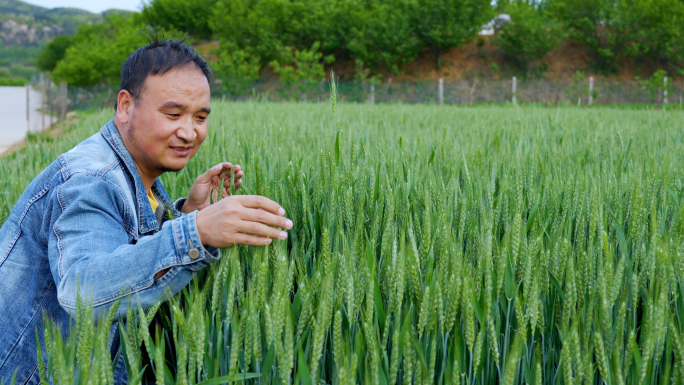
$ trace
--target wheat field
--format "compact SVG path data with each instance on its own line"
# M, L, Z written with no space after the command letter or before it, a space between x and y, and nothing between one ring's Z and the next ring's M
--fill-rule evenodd
M45 327L48 368L41 373L44 383L111 384L111 361L107 347L108 325L118 320L130 383L140 383L145 369L161 384L432 384L626 384L681 383L684 379L684 238L683 112L677 111L634 111L605 108L484 106L372 105L330 103L231 103L214 100L209 135L198 154L183 171L161 177L172 198L185 195L195 177L220 160L240 164L246 172L240 194L262 194L280 203L295 224L287 240L268 247L235 247L224 250L223 258L198 275L191 285L166 303L121 315L112 307L109 319L93 322L88 306L82 306L70 336L62 336L48 322ZM109 110L84 114L60 137L35 136L24 150L0 159L0 189L6 198L0 206L2 220L30 180L58 155L93 133L112 116Z

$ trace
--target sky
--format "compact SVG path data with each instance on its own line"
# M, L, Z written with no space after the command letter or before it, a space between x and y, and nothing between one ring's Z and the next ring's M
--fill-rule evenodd
M139 11L142 7L142 0L24 0L25 2L36 5L42 6L47 8L66 7L80 8L95 13L99 13L105 10L113 8L134 11Z

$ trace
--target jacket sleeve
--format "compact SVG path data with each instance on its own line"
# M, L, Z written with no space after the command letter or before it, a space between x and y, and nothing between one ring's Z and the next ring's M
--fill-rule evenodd
M178 199L174 202L173 203L174 209L179 212L181 212L181 210L187 199L186 197L183 197Z
M48 245L48 256L52 272L57 288L58 301L64 309L74 315L78 296L85 302L93 306L93 312L97 320L104 317L116 299L122 298L117 314L125 315L129 306L137 307L139 302L145 308L178 292L191 281L195 273L220 257L220 251L213 248L204 248L200 241L196 221L197 211L165 222L159 232L136 239L136 231L127 227L126 217L137 215L125 202L123 193L119 187L100 177L76 173L66 180L51 196L54 201ZM154 279L155 273L169 268L168 272L158 279Z

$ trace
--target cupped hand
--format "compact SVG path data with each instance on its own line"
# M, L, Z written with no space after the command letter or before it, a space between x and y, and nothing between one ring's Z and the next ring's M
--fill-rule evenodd
M285 211L279 204L265 197L250 195L238 195L228 197L198 212L196 220L201 241L204 245L219 248L229 247L238 244L256 246L263 246L271 243L273 239L283 240L287 238L287 233L281 229L290 230L293 225L292 221L284 217Z
M231 169L234 170L235 181L233 185L236 190L243 184L241 179L244 175L239 165L233 165L227 162L215 165L197 178L191 187L186 201L184 205L181 209L181 212L188 213L197 210L201 210L207 207L211 204L211 197L214 201L218 201L219 190L222 198L230 197L231 183Z

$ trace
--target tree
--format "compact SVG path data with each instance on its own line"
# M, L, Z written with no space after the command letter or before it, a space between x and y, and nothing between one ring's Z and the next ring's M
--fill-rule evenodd
M209 24L217 36L223 40L234 42L238 48L258 57L263 68L273 60L277 59L284 47L290 47L297 50L307 50L318 41L322 55L334 54L345 50L345 32L348 24L346 14L348 1L339 0L218 0Z
M372 71L377 73L382 66L397 74L400 67L412 61L417 57L419 50L418 40L413 32L410 13L411 9L409 0L359 0L358 5L350 10L350 29L347 34L348 38L347 47L351 55Z
M288 6L290 10L291 19L286 22L283 29L288 31L284 34L290 38L284 44L300 50L309 50L314 44L318 44L320 52L325 55L345 53L345 35L349 28L348 12L352 3L344 0L291 0Z
M67 35L61 35L56 37L41 50L37 57L37 65L40 70L47 72L52 72L55 68L58 62L64 58L67 49L72 45L73 41L71 37Z
M684 2L677 0L623 0L618 3L617 12L621 27L620 33L624 36L625 44L625 54L642 59L656 69L668 67L682 71L684 67L684 33L681 26L684 21Z
M654 69L665 67L681 70L684 65L684 34L680 27L684 19L684 2L680 0L549 0L549 9L570 29L571 37L578 43L586 47L592 55L595 68L604 72L615 69L616 61L619 57L630 56L645 60Z
M122 65L131 52L146 42L142 34L138 33L144 26L135 21L133 17L111 17L104 22L81 26L72 38L72 44L67 48L63 59L57 62L53 72L54 79L58 82L63 81L75 86L89 86L101 83L108 83L112 84L120 82L120 70Z
M243 50L251 55L259 58L261 68L265 67L270 61L274 60L284 44L289 39L282 25L291 19L291 9L287 0L263 0L259 1L245 0L218 0L210 20L209 25L220 39L233 42L238 49Z
M665 84L664 79L667 75L667 71L660 69L655 71L649 79L644 82L647 89L652 99L655 103L659 103L659 97L663 96L663 92L668 91L670 83L669 82L667 88Z
M226 41L221 41L219 46L213 53L218 59L211 65L213 73L220 81L223 89L236 99L251 89L259 78L259 74L261 67L258 57L250 55L248 51L238 48L234 42Z
M621 35L617 32L616 23L616 8L614 0L548 0L548 8L552 13L569 31L570 37L579 44L585 47L591 56L595 69L604 72L609 72L615 69L616 58L621 52Z
M316 41L310 49L304 50L293 49L290 47L284 47L281 52L278 60L273 60L270 64L278 75L283 85L288 98L292 96L296 100L303 96L305 100L307 91L311 90L313 85L317 84L325 78L325 74L323 62L330 63L334 58L330 56L324 58L322 53L319 52L320 44Z
M145 5L141 13L141 17L144 24L155 24L160 27L171 30L173 29L186 32L196 38L206 40L211 38L213 33L212 29L210 28L208 15L211 15L217 1L215 0L152 0L149 4Z
M523 0L516 0L506 6L505 10L511 17L512 23L504 24L500 32L495 39L495 43L521 68L525 71L526 76L530 76L537 62L558 46L561 41L565 39L564 28L552 19L546 10L537 8Z
M449 50L462 44L475 36L484 24L494 16L490 0L416 0L411 7L410 12L412 25L420 45L428 48L435 58L437 71L441 71L443 54Z

